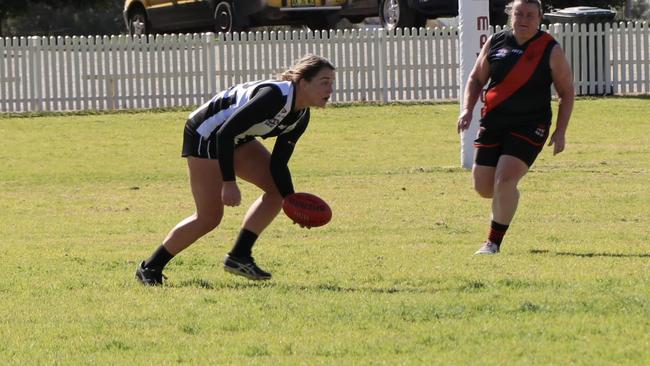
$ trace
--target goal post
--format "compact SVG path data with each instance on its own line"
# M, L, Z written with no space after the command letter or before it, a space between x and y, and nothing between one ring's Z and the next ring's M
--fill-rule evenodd
M489 0L459 0L459 27L460 49L460 109L462 112L464 105L464 98L465 86L480 51L482 47L489 37L490 28L489 17ZM473 117L472 122L469 128L461 133L461 166L470 170L473 164L474 152L473 142L477 135L481 109L483 105L483 95L481 95L473 111Z

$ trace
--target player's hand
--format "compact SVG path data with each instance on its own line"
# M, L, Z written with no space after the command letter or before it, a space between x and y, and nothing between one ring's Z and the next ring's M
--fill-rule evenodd
M223 182L221 194L222 201L224 205L229 206L238 206L241 201L241 194L237 184L235 181L229 181L227 182Z
M553 146L553 155L556 155L564 151L565 147L565 137L564 133L558 133L556 130L551 136L549 141L548 146Z
M468 129L471 123L473 114L471 110L464 110L459 117L457 124L457 132L459 133L463 131Z

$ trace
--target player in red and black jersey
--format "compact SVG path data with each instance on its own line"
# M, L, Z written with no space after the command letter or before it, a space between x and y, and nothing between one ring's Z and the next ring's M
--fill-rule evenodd
M162 271L173 257L219 225L223 216L224 206L239 206L241 195L236 180L236 176L252 183L264 192L248 209L241 230L233 248L224 260L224 270L256 280L270 279L271 274L258 267L252 256L252 248L259 235L274 219L280 211L284 197L294 192L288 162L294 150L295 145L307 127L310 116L309 107L324 107L331 96L335 75L335 68L327 59L314 55L307 55L296 62L294 66L283 73L280 80L258 81L236 85L215 95L212 99L191 113L185 125L182 154L187 159L191 188L197 212L180 222L172 229L159 247L136 270L136 278L145 285L160 285L163 281ZM277 137L271 154L256 138Z
M457 126L459 132L468 128L472 118L472 112L485 84L490 81L486 92L479 133L475 143L476 153L473 169L474 188L483 198L492 198L492 219L488 239L475 254L494 254L499 252L502 240L515 214L519 199L518 183L528 171L543 147L548 137L552 117L551 104L551 85L555 86L559 99L559 107L555 129L548 144L554 146L554 156L565 149L565 134L573 107L574 93L572 72L561 48L551 36L539 29L542 18L542 7L539 0L515 0L512 7L511 29L493 35L485 44L470 75L464 95L464 108L460 115Z

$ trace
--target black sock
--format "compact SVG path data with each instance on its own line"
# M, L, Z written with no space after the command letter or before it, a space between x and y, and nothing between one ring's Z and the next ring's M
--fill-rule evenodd
M153 268L163 269L167 264L175 255L170 254L163 245L160 245L145 262L144 267Z
M242 228L237 239L233 248L229 254L230 256L243 258L251 257L252 253L252 248L255 242L258 237L258 235L248 230Z
M500 224L492 220L491 222L491 226L488 239L491 242L500 246L504 236L510 225L506 225Z

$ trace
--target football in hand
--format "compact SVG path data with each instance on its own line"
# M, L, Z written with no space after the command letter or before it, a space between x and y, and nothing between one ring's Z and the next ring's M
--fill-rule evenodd
M283 211L289 218L299 225L310 228L311 227L317 227L325 225L331 220L332 214L331 208L329 206L324 200L317 196L309 193L301 192L296 192L285 197L283 201Z

